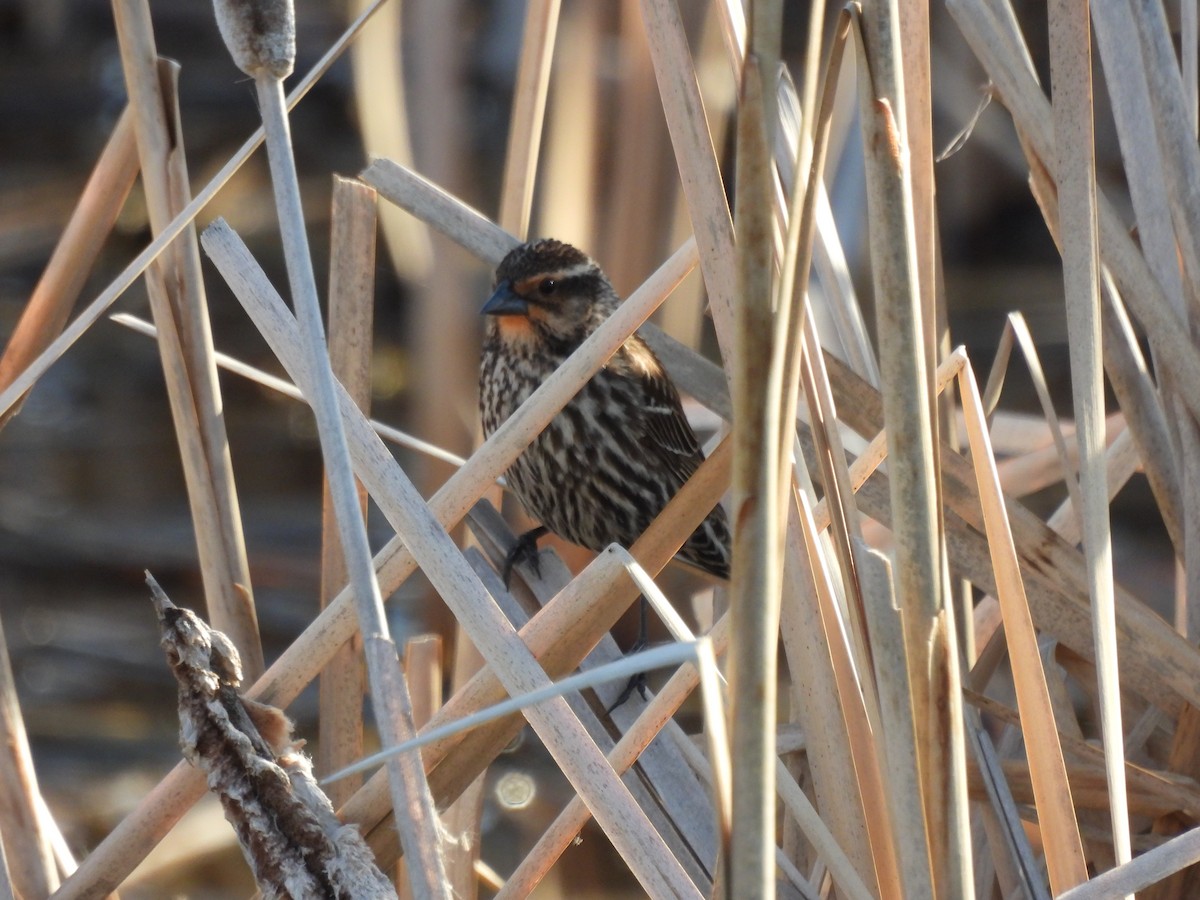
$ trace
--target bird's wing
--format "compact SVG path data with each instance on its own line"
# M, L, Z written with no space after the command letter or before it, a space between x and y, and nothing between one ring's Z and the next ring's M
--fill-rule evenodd
M667 468L677 475L681 484L691 476L703 460L703 453L683 411L679 395L673 384L661 371L659 375L646 375L640 380L643 396L643 445L647 451L659 457Z
M629 338L608 363L606 369L629 399L629 409L637 413L632 419L630 436L653 461L655 467L670 473L677 479L676 489L691 476L703 460L703 453L683 411L678 391L659 360L645 342L635 334Z

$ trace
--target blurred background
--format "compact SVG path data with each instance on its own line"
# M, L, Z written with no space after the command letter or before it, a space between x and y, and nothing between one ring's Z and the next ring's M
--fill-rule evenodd
M149 339L102 318L46 376L0 436L0 610L41 783L76 853L96 844L178 758L175 687L162 658L142 571L151 570L178 604L202 607L203 601L184 485L156 349ZM319 284L326 284L331 176L356 174L373 154L397 158L494 219L498 209L514 78L524 19L523 0L398 0L379 13L354 47L299 104L291 120ZM566 0L563 6L530 236L553 236L575 243L598 259L623 294L635 288L690 232L636 0ZM0 0L0 340L7 340L124 105L124 84L109 4L98 0ZM966 143L936 168L946 298L952 343L965 343L978 373L987 372L1007 312L1020 309L1028 318L1062 415L1070 418L1060 260L1025 186L1024 163L1007 115L995 105L983 111ZM372 412L374 416L465 456L475 440L479 316L491 276L482 263L381 202L382 229L377 262ZM315 614L319 569L321 468L312 418L305 406L226 373L221 382L256 598L269 662ZM159 52L179 61L182 119L193 186L205 184L258 125L253 84L234 67L220 41L209 4L185 0L151 0ZM502 875L570 794L555 770L536 765L540 749L528 740L492 768L493 786L514 772L531 780L537 796L506 805L497 787L485 816L487 862ZM1169 548L1139 475L1117 500L1118 577L1135 593L1165 609L1173 576ZM249 881L211 804L194 813L183 845L217 854L196 883L163 847L138 896L249 894ZM945 148L971 122L984 96L984 79L945 11L934 4L934 145ZM277 285L285 285L265 160L259 152L200 215L200 226L221 215L241 234ZM872 328L870 274L864 256L865 200L851 93L846 92L845 135L828 173L835 218L868 328ZM733 74L709 3L682 2L716 146L731 182ZM205 267L216 348L276 373L279 367L214 271ZM91 300L150 239L140 188L136 186L81 298ZM356 2L298 2L298 73L309 69L357 12ZM695 273L659 313L658 323L681 340L715 353ZM438 599L414 578L390 606L397 641L448 625ZM1126 204L1118 149L1102 96L1096 124L1100 170L1118 204ZM789 0L784 50L794 75L802 72L809 12L806 0ZM401 450L398 458L428 497L445 479L450 467ZM1018 415L1037 411L1026 374L1012 365L1002 407ZM617 877L600 854L576 849L571 881L595 865L612 896ZM1045 36L1042 3L1018 3L1026 35ZM290 710L306 737L316 708L311 688ZM148 315L140 281L115 309ZM1030 500L1042 512L1062 500L1061 484ZM377 546L389 537L384 522L371 518ZM1046 82L1044 46L1030 47ZM603 848L604 838L592 829L584 846Z

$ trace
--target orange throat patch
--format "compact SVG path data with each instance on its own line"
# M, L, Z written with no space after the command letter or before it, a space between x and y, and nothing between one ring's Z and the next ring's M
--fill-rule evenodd
M500 337L506 341L518 341L522 342L533 340L535 336L532 322L529 317L520 315L503 315L495 318Z

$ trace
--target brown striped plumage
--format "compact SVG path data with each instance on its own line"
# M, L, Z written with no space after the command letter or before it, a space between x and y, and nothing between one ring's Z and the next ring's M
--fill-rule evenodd
M630 547L703 460L702 452L682 409L678 392L649 347L634 334L509 468L506 479L529 513L562 538L597 551L614 542ZM621 302L601 269L581 251L555 240L540 240L519 246L507 255L496 271L496 290L482 311L489 316L481 363L480 404L484 430L489 436ZM724 510L718 505L680 550L680 558L719 577L729 577L731 542Z

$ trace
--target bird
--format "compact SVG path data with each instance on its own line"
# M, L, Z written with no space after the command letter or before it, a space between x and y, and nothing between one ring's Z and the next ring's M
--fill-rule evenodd
M548 530L572 543L600 552L613 542L629 548L703 461L704 455L683 410L678 389L642 337L631 335L510 466L505 481L529 514L543 524L522 537L506 565L506 578L515 554L523 550L536 560L536 539ZM540 239L521 244L508 252L496 269L492 294L480 311L488 318L481 358L480 411L485 436L490 436L618 306L621 299L598 264L575 246L553 239ZM678 551L677 558L720 579L730 578L732 542L725 511L718 504Z

